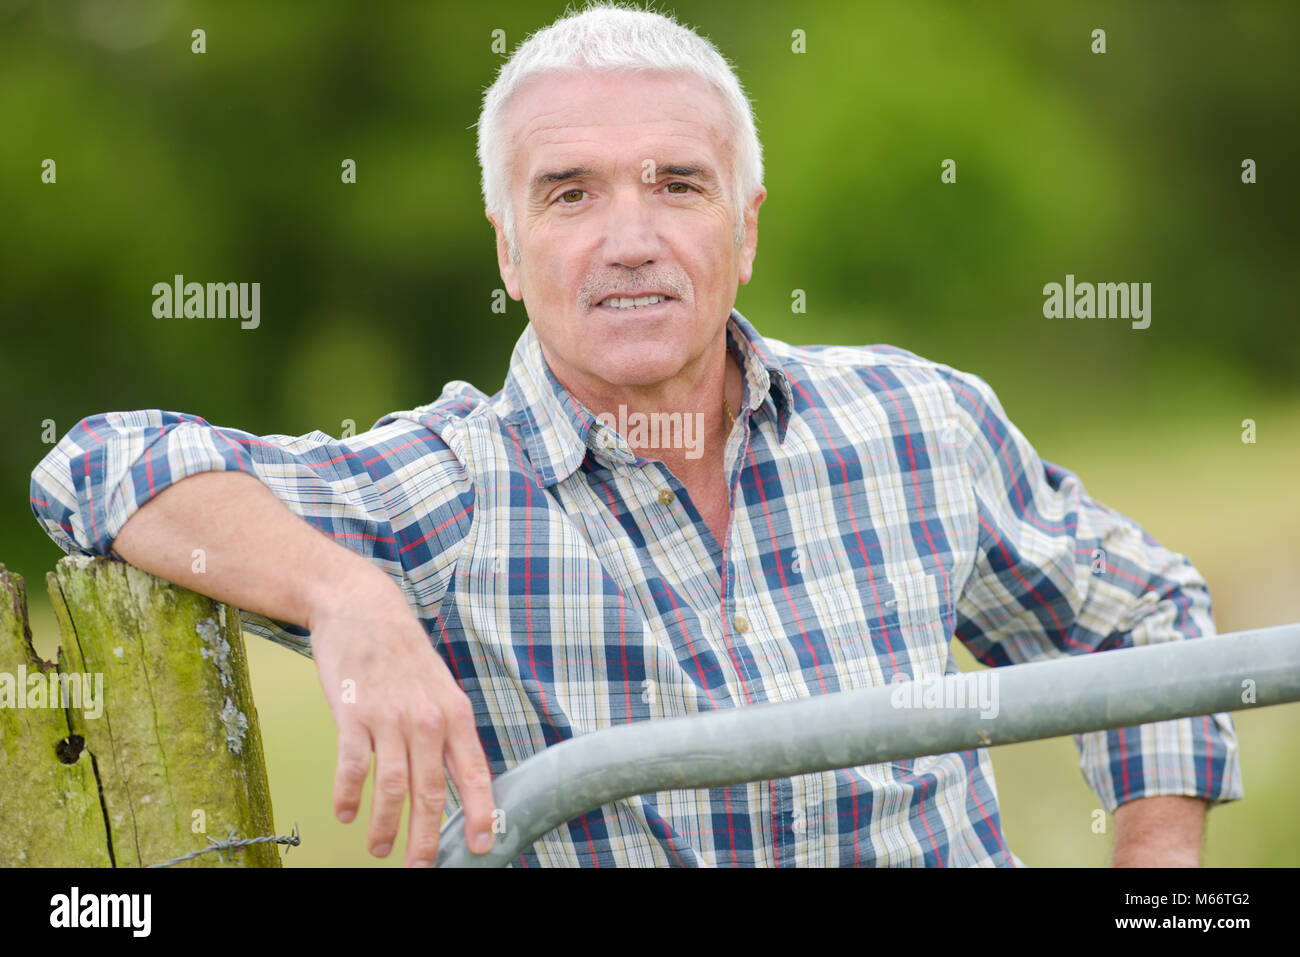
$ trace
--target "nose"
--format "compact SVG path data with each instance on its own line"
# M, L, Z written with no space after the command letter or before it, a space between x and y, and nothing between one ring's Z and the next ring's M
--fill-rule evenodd
M654 262L661 256L661 241L657 230L653 202L638 189L630 187L616 190L607 208L605 228L605 260L608 265L619 265L634 269Z

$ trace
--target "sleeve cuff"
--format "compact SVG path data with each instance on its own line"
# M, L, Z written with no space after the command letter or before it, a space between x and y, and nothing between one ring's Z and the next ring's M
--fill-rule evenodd
M1084 779L1099 797L1106 812L1112 815L1118 806L1139 798L1166 795L1196 796L1215 804L1242 798L1243 790L1236 735L1230 713L1218 713L1074 735Z

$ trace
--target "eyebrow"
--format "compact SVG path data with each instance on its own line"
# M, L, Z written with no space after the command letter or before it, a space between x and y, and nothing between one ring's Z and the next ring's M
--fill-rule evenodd
M530 186L530 196L536 197L550 185L572 179L591 175L596 171L591 167L583 166L551 171L544 171L533 177ZM711 186L717 185L717 177L710 168L699 165L667 164L656 164L656 172L661 175L695 178Z
M717 179L712 170L704 166L694 165L661 164L657 166L657 172L673 176L697 179L710 185L716 184Z
M574 178L591 175L594 171L591 167L572 167L567 169L555 171L544 171L533 178L530 189L530 195L536 197L549 185Z

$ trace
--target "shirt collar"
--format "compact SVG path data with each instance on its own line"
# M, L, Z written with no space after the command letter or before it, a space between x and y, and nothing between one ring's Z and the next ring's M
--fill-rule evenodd
M625 464L638 462L637 456L618 433L597 420L594 413L563 388L547 364L531 321L516 343L503 391L508 407L502 422L519 428L520 439L543 488L564 480L582 464L588 452ZM754 414L765 412L775 424L777 441L783 443L794 399L788 379L765 340L745 317L733 308L727 320L728 347L744 368L745 384L741 416L747 411Z

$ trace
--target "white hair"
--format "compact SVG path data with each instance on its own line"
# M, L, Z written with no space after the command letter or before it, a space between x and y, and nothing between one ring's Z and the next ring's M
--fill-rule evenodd
M602 2L570 14L529 36L514 52L485 93L478 123L477 155L482 172L482 191L487 212L503 225L512 262L518 263L520 255L509 188L511 168L504 128L506 108L512 97L525 83L545 73L591 70L640 72L653 71L693 75L710 83L721 95L731 128L729 140L733 145L731 183L735 220L735 243L739 247L745 239L745 207L762 185L763 171L762 152L755 125L752 106L729 62L709 40L655 10Z

